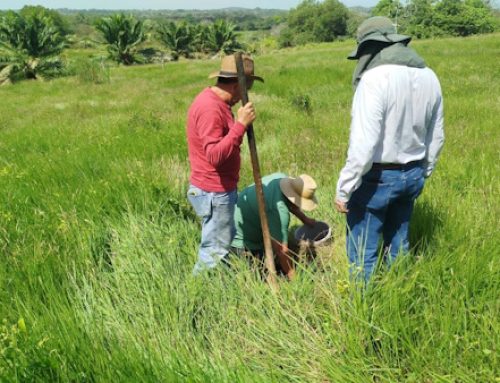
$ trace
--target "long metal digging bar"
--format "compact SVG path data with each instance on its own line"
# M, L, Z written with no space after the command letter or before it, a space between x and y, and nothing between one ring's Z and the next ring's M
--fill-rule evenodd
M265 265L268 272L267 281L273 290L273 291L277 291L278 287L276 279L276 271L273 254L268 222L265 210L265 202L260 172L260 167L258 158L255 138L253 130L253 124L250 124L247 129L247 134L252 166L254 180L256 188L257 199L262 230L264 243L265 257ZM242 53L238 51L235 55L238 78L241 100L243 106L249 102L246 78L244 71L244 67Z

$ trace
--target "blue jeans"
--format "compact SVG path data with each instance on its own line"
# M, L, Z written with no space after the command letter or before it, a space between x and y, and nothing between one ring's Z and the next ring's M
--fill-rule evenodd
M348 203L347 224L347 251L352 273L354 268L361 272L361 276L368 282L378 261L378 246L380 237L382 235L385 259L389 267L399 254L407 253L409 249L409 224L416 198L422 193L424 183L423 169L419 163L406 166L403 170L371 170L363 176L361 186L352 195Z
M234 211L237 199L237 190L226 192L208 192L190 184L187 194L188 199L193 207L196 213L202 219L202 224L201 241L198 254L198 260L193 269L193 274L197 274L204 269L209 269L215 267L228 253L233 238L235 234L234 217Z

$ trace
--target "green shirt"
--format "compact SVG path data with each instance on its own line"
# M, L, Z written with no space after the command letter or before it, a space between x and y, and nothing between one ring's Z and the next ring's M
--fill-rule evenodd
M256 192L255 183L240 191L235 211L234 218L236 229L236 234L231 246L238 248L246 248L250 250L260 250L264 249L263 239ZM276 240L284 244L288 244L288 228L290 221L290 214L285 201L286 197L282 193L280 187L280 179L288 177L282 173L275 173L262 178L263 192L266 205L266 213L271 237Z

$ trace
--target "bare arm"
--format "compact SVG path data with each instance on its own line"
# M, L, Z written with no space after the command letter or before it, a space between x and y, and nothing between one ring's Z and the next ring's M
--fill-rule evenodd
M286 199L286 203L288 208L290 212L291 213L295 216L304 224L309 226L313 226L316 222L316 220L307 216L298 206L294 204L287 200Z

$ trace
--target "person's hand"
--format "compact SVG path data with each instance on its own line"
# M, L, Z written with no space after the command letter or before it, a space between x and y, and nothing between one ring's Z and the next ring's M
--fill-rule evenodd
M295 279L296 274L294 269L290 269L288 273L286 273L286 275L289 281L291 281Z
M338 212L343 213L348 213L349 210L347 208L347 203L336 199L335 202L335 207Z
M237 121L246 127L247 127L255 120L256 116L254 107L252 103L248 102L245 106L239 108L237 113L238 117Z

